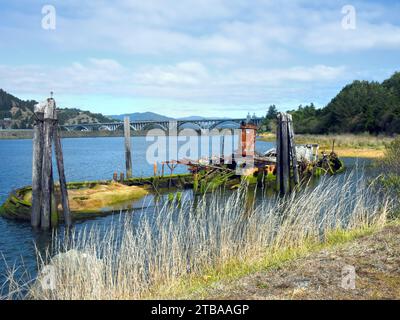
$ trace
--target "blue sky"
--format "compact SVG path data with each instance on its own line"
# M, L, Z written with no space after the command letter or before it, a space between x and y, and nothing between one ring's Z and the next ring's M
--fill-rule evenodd
M280 1L258 0L144 0L86 1L82 0L52 1L19 0L0 2L0 87L20 98L42 100L53 90L59 107L77 107L105 114L115 114L151 111L175 117L193 115L243 117L249 112L263 115L268 105L275 104L282 110L292 109L301 104L313 102L318 106L325 106L344 85L356 79L381 81L400 69L400 3L396 1L344 1L286 0ZM56 29L50 30L42 29L43 5L52 5L56 10ZM343 14L341 9L346 5L354 6L356 15L355 30L342 27Z

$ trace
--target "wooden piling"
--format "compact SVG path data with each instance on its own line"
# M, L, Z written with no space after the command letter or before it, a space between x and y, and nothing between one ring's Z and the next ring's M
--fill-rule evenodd
M33 149L32 172L32 202L31 223L32 227L36 228L40 226L41 212L41 200L42 194L41 190L42 180L42 170L43 148L43 123L44 113L40 111L35 113L36 118L33 130Z
M117 172L114 172L113 175L113 181L117 182L118 180L118 176Z
M296 185L299 183L299 176L297 159L296 150L294 139L294 133L292 119L292 115L284 113L279 113L277 121L277 182L279 191L281 195L285 195L290 191L291 173L291 167L293 170L293 180Z
M69 228L72 224L72 219L70 211L68 197L68 193L66 179L65 175L64 164L62 148L60 135L59 131L56 126L54 129L54 138L55 152L57 163L58 172L60 185L61 203L62 203L63 213L65 224Z
M225 136L223 133L222 137L222 141L221 152L221 158L224 163L225 155Z
M282 173L281 166L281 142L282 136L281 138L282 127L282 123L281 125L282 119L282 115L280 112L277 116L276 140L276 158L277 174L276 172L277 180L277 188L280 193L282 181L282 176L281 171Z
M33 227L40 227L43 229L48 229L58 223L58 216L53 175L52 156L52 146L54 140L58 171L60 180L61 201L66 225L70 226L72 222L69 208L67 187L64 170L64 164L60 136L57 129L58 125L55 102L53 98L49 98L44 102L35 105L34 112L36 119L34 128L33 147L32 190L32 202L31 223Z
M43 152L42 175L42 201L41 224L41 229L49 229L51 226L50 222L51 208L51 178L52 156L52 143L54 120L49 118L45 118L44 121L43 137L44 135Z
M120 176L119 182L122 184L124 183L124 173L122 172L121 171Z
M124 128L125 146L125 150L126 170L126 175L127 179L132 178L132 166L131 147L130 127L130 120L129 116L125 116L127 117L124 117Z
M281 194L287 194L290 189L290 160L288 140L288 122L287 115L283 113L282 115L281 128L282 132L281 133L281 164L280 164L282 172L281 171L282 179L281 190Z
M298 169L299 169L297 160L297 156L296 147L294 139L294 131L293 126L292 115L288 114L287 116L288 122L289 143L289 147L291 156L291 160L293 171L293 176L294 184L297 185L299 184L299 173Z

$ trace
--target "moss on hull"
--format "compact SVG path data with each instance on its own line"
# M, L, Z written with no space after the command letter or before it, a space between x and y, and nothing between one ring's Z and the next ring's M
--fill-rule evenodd
M110 181L97 181L75 182L68 183L70 205L72 215L75 220L85 219L106 214L112 211L112 206L124 202L137 200L148 194L151 188L159 189L171 187L184 188L192 187L193 181L191 174L176 175L161 177L133 178L124 181L124 184L120 184ZM12 219L21 220L30 220L31 208L31 200L32 188L27 186L12 192L6 201L0 208L0 216ZM62 214L59 214L60 219L63 219Z
M70 188L69 191L69 203L71 212L76 214L83 213L94 213L104 211L104 209L123 202L137 200L148 194L147 188L135 186L128 186L118 183L113 182L104 184L104 183L89 187L76 189ZM31 203L32 193L33 192L29 191L24 195L24 200L29 203ZM61 204L59 204L57 209L60 211L62 210Z

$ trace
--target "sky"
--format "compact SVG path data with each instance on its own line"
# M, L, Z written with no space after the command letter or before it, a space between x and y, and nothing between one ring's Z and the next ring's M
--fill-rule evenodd
M400 2L396 0L377 1L367 0L357 1L271 0L98 0L94 1L76 0L64 1L0 0L0 88L23 99L45 100L52 90L59 107L76 107L108 115L151 111L173 117L197 115L212 117L245 117L248 112L264 115L269 105L274 104L282 111L313 102L317 107L323 107L347 84L356 79L382 81L400 69Z

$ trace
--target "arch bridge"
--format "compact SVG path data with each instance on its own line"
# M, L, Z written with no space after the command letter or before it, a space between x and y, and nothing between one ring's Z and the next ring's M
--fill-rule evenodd
M191 120L182 120L160 121L130 121L130 126L133 131L147 131L153 129L160 129L166 132L175 127L178 132L185 129L208 130L230 128L232 129L239 128L242 123L248 123L250 122L258 126L260 126L262 122L263 118L252 117L248 117L244 119L213 119ZM61 129L68 131L82 131L86 132L91 131L112 131L123 130L124 124L123 122L111 122L109 123L89 123L83 124L61 125Z

